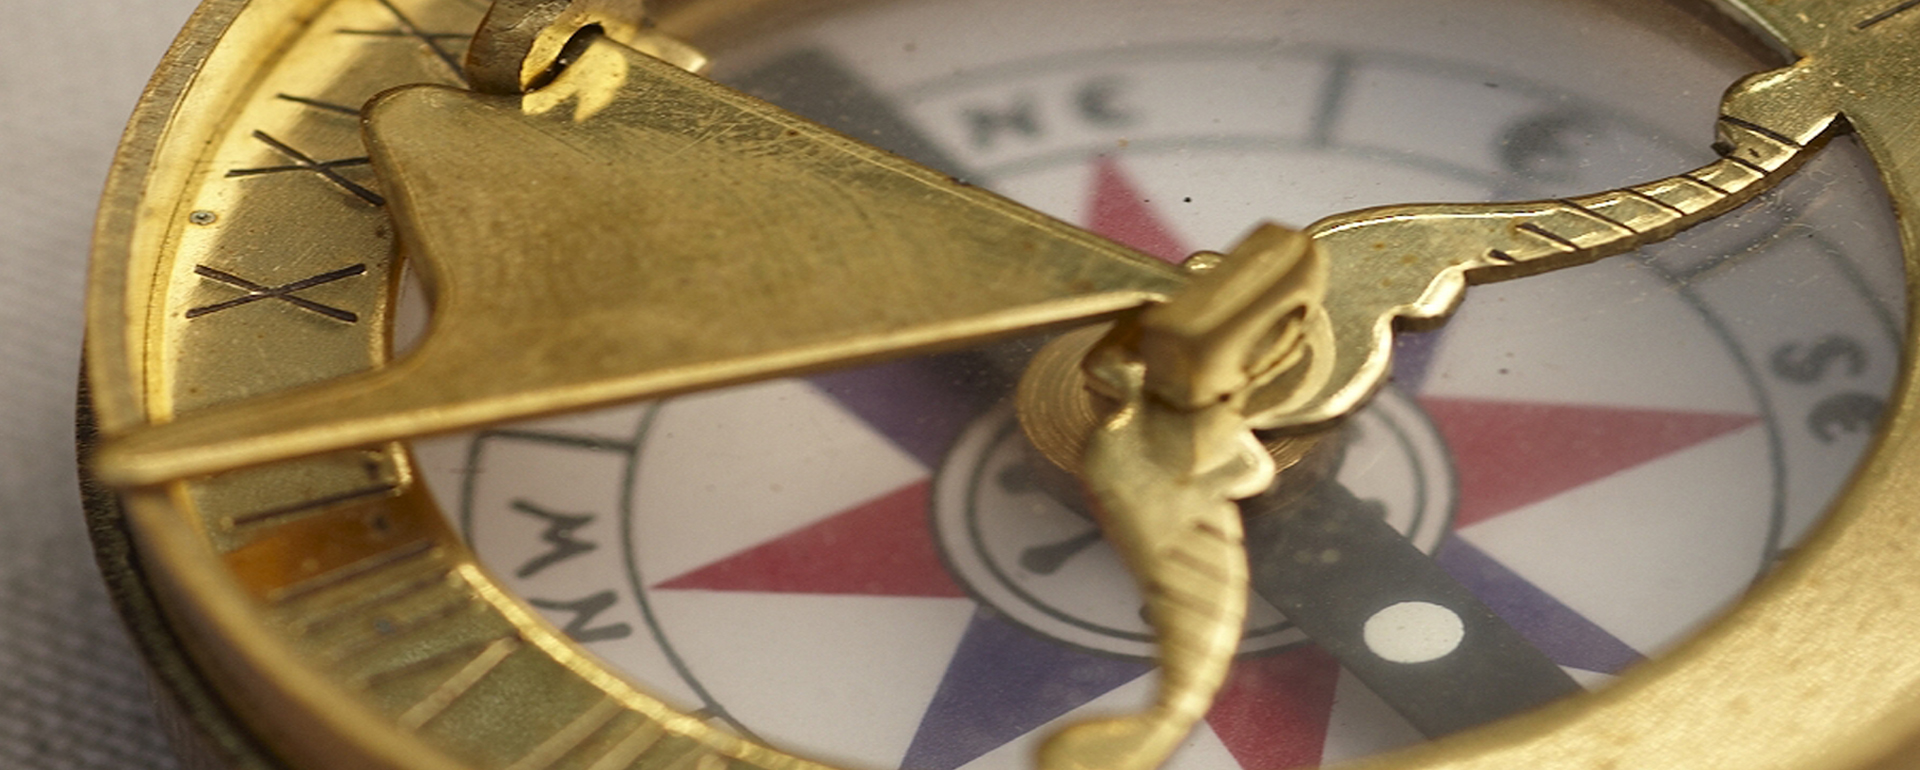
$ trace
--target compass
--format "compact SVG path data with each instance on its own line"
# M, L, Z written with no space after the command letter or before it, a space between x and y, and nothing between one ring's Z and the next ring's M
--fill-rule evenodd
M1053 332L1209 287L1268 280L1299 325L1222 397L1276 443L1317 436L1272 492L1243 501L1251 597L1168 760L1175 767L1285 767L1339 761L1443 738L1381 762L1411 766L1576 759L1856 767L1903 745L1898 553L1902 262L1893 215L1912 187L1886 175L1904 120L1898 91L1907 8L1806 6L1801 15L1656 7L1124 9L902 3L821 8L688 3L649 9L657 26L609 27L567 42L556 74L478 85L528 96L470 97L463 50L486 9L468 3L337 0L203 8L142 108L163 127L131 139L103 214L89 367L104 436L97 463L155 606L132 613L183 640L159 659L215 754L300 766L1023 766L1048 738L1099 713L1163 713L1216 664L1165 657L1181 611L1130 581L1144 559L1098 534L1145 493L1100 483L1143 452L1102 448L1214 430L1213 406L1165 407L1219 378L1153 385L1170 364L1150 351L1178 322L1147 314L1134 355L1146 356L1146 397L1109 365L1093 389L1173 428L1131 439L1123 419L1089 441L1107 470L1061 468L1019 428L1016 383ZM1507 228L1433 237L1410 255L1470 244L1474 270L1522 274L1685 231L1624 256L1477 288L1448 324L1402 324L1391 383L1353 385L1385 371L1351 316L1353 250L1488 220ZM1800 69L1714 97L1744 73L1782 68L1766 44L1808 54ZM1459 285L1441 281L1398 314L1441 316ZM724 230L745 268L678 248ZM1223 280L1173 265L1198 248L1225 253ZM711 60L712 77L793 111L773 112L685 72ZM626 349L688 363L623 375ZM1315 224L1305 241L1247 228L1266 219ZM1326 274L1326 339L1302 290ZM796 257L829 278L775 284ZM757 142L753 167L714 153L737 141ZM1865 77L1874 72L1845 99L1809 83ZM1844 111L1858 132L1829 136L1824 108ZM490 261L544 247L568 260ZM1525 47L1492 45L1518 28L1537 35ZM1365 210L1425 199L1463 206Z

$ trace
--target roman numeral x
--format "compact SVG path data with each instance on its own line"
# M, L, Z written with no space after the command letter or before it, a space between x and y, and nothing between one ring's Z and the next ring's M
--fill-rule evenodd
M337 170L344 167L362 166L370 164L370 159L364 156L324 161L319 161L266 133L256 130L253 136L293 162L283 165L231 170L226 173L227 178L243 177L302 171L315 173L374 206L383 206L385 202L383 196L345 177Z
M196 274L208 279L244 290L245 294L223 302L192 308L186 311L185 316L191 319L268 299L275 299L324 316L348 323L357 323L358 315L350 311L301 297L297 292L363 274L367 271L365 264L357 264L278 286L267 286L206 265L197 265L194 270Z

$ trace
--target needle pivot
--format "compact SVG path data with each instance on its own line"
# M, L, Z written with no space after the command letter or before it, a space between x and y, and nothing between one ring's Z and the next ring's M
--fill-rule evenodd
M693 73L704 72L708 58L694 47L660 32L646 21L643 0L496 0L476 31L462 66L473 89L488 94L520 94L548 84L568 62L570 49L580 45L575 39L584 32L596 32Z
M1050 368L1022 383L1023 402L1045 401L1049 392L1067 405L1051 412L1077 421L1103 400L1108 412L1078 450L1078 464L1104 534L1132 573L1146 602L1148 619L1159 639L1160 687L1151 706L1134 714L1070 725L1044 744L1040 761L1046 770L1152 768L1161 764L1209 708L1239 647L1248 596L1248 563L1236 500L1259 494L1273 485L1278 465L1246 419L1250 395L1288 389L1313 394L1329 373L1332 336L1325 310L1327 267L1322 254L1305 234L1270 224L1257 227L1218 266L1203 272L1181 293L1117 323L1083 355L1076 355L1086 337L1067 337L1040 360ZM1061 361L1084 360L1085 384L1098 395L1077 396L1057 369ZM1074 454L1070 440L1057 454Z

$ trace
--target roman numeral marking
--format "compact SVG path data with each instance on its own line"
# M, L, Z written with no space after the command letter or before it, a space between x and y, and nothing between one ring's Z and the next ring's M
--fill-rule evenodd
M444 681L424 698L402 713L396 721L404 730L417 731L438 716L496 668L521 645L517 636L497 640L488 645L450 678Z
M1905 0L1905 1L1863 20L1855 25L1856 30L1864 30L1920 6L1920 0Z
M365 636L334 647L329 654L335 662L342 663L384 648L401 638L422 630L440 621L460 615L476 605L477 600L467 594L459 594L439 604L413 614L400 623L384 618L379 618L372 621ZM367 679L379 678L392 672L378 671L366 675Z
M380 496L394 492L399 487L392 483L382 483L336 494L253 512L232 518L230 526L241 527L266 523L290 516L364 498Z
M304 613L293 610L297 630L343 678L368 688L397 677L444 666L448 661L472 656L477 649L504 638L519 636L510 622L491 609L485 600L474 593L474 582L480 579L476 566L466 564L449 567L437 559L402 571L387 570L376 580L337 584L327 597L316 601L344 600L337 606L321 606Z
M727 766L725 757L703 747L696 750L689 751L671 764L667 766L667 770L724 770Z
M340 585L390 569L430 555L437 551L437 544L431 541L422 541L404 547L384 552L373 557L343 566L277 592L268 598L277 603L288 603L328 588Z
M454 644L416 659L411 659L393 664L365 667L352 673L344 679L356 687L371 690L412 673L440 666L456 659L469 659L488 646L499 641L517 638L513 633L495 635L476 641L463 639Z
M665 734L663 726L655 722L648 721L630 732L590 766L587 770L619 770L630 767L638 758L661 741Z
M263 131L256 130L251 135L294 163L282 165L230 170L225 176L232 178L258 176L292 172L309 172L317 174L366 202L376 206L384 206L384 197L362 185L347 178L339 172L338 168L370 165L370 158L364 156L324 161L319 161Z
M361 598L303 618L298 627L299 633L309 636L322 634L352 622L365 620L379 608L395 604L436 588L447 588L450 569L443 568L434 570L414 579L390 583Z
M575 749L584 741L603 728L624 710L612 698L604 698L542 742L531 751L508 766L505 770L544 770Z
M351 106L283 93L278 93L276 98L326 112L358 117L360 110Z
M690 738L667 735L658 723L648 722L636 728L588 768L588 770L622 770L636 766L669 770L724 770L728 759L709 747Z
M472 32L431 32L425 31L389 0L377 0L396 20L397 28L382 30L336 29L339 34L359 35L378 37L404 38L416 41L425 46L436 58L444 64L455 79L464 84L466 80L463 68L453 53L442 45L445 40L469 40L472 36Z
M184 317L191 319L269 299L279 300L309 311L346 323L357 323L358 315L350 311L301 297L297 292L367 273L366 264L357 264L278 286L267 286L206 265L197 265L193 270L199 276L243 290L245 294L232 299L208 305L188 309Z

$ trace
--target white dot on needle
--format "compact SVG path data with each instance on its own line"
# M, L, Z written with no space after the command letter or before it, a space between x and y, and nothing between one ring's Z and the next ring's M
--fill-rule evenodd
M1388 661L1406 664L1427 662L1443 658L1458 648L1465 635L1464 623L1453 610L1433 603L1417 601L1396 603L1378 611L1365 622L1363 629L1363 641L1373 653Z

